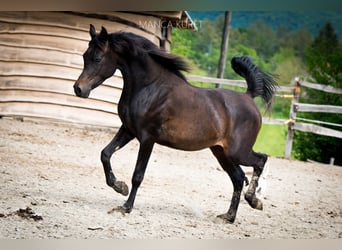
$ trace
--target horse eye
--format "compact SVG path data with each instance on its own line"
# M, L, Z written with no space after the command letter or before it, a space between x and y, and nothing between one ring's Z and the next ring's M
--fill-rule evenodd
M95 57L95 60L94 58L95 63L100 63L102 59L102 57Z
M100 63L104 55L104 53L102 51L98 50L93 54L94 62L96 63Z

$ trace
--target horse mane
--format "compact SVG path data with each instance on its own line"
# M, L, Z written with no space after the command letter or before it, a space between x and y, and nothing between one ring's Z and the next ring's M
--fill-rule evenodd
M110 34L110 39L111 43L116 51L123 54L127 57L138 57L142 60L146 60L146 55L148 55L154 60L167 69L181 78L186 81L185 77L181 71L189 71L189 67L185 61L180 57L176 55L169 53L163 49L160 48L153 43L149 40L141 36L128 32L120 32L122 31Z

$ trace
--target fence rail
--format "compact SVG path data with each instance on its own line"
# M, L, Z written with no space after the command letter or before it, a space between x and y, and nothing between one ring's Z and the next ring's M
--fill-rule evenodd
M342 94L342 89L335 88L331 86L313 83L311 83L304 81L300 81L299 78L295 78L296 87L294 88L293 93L294 96L291 103L290 112L290 117L287 123L288 125L288 131L286 139L285 152L285 158L289 159L291 156L292 147L294 135L294 130L305 132L309 132L321 135L333 137L342 139L342 131L336 130L313 124L312 123L326 124L332 126L341 127L341 124L336 124L323 121L319 121L301 118L297 118L297 112L312 112L329 113L342 114L342 106L326 105L309 104L305 103L299 103L299 99L301 91L302 86L330 93L338 94ZM296 122L296 120L306 121L307 123Z
M342 132L335 130L312 124L304 123L295 123L293 127L293 129L304 132L309 132L317 134L322 135L339 138L342 139Z
M310 88L326 92L331 93L338 94L342 94L342 89L339 89L329 85L324 85L316 83L312 83L304 81L302 81L300 82L301 86Z
M208 83L225 85L229 86L246 88L247 86L246 81L244 80L238 80L224 79L211 77L194 75L186 75L186 77L188 81L199 82ZM283 86L279 86L278 91L279 92L292 92L292 87Z
M336 113L341 114L342 112L342 106L324 105L308 104L300 103L296 103L295 105L294 103L294 108L295 108L297 112L315 112L332 113Z

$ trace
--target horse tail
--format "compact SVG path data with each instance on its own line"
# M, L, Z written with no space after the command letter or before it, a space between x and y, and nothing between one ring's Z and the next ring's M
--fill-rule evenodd
M231 59L231 65L234 71L241 76L245 78L248 86L246 93L250 95L253 98L260 95L267 107L268 111L271 107L272 100L277 88L279 87L278 83L275 80L276 76L269 73L263 71L254 64L251 59L247 56L236 56Z

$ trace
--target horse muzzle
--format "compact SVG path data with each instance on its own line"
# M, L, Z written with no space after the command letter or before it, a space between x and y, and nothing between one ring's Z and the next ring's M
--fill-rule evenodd
M85 89L82 89L78 83L76 82L73 87L74 89L74 93L75 91L76 96L84 98L88 98L90 93L90 88L89 90Z

